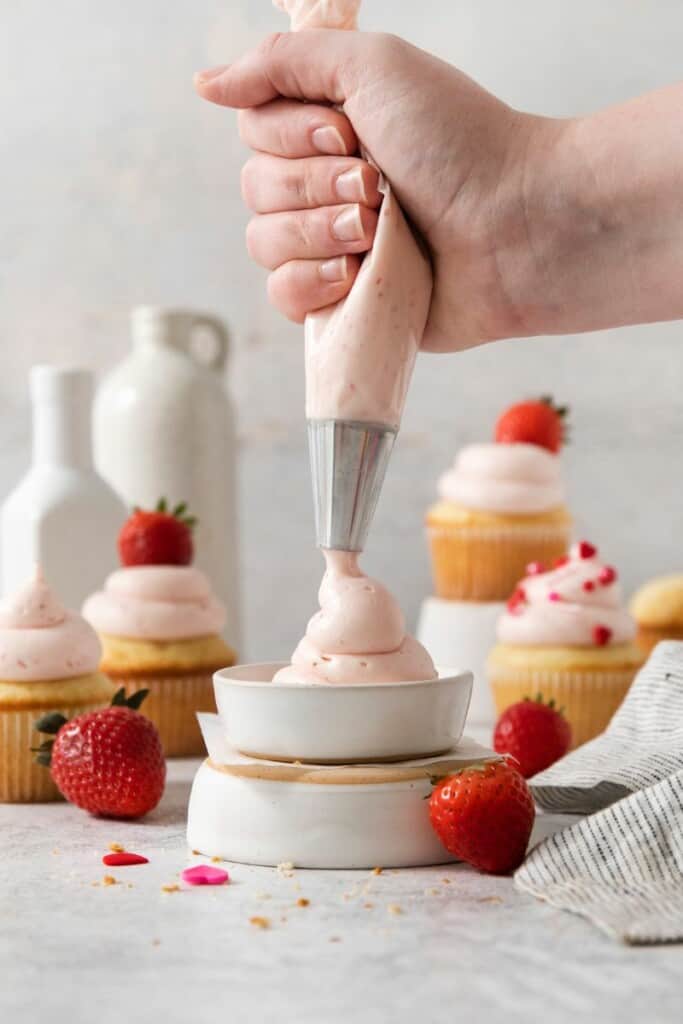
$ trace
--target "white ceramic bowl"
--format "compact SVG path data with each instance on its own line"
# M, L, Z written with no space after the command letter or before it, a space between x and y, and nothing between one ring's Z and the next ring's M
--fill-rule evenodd
M189 847L205 855L243 863L272 866L290 861L295 867L354 869L380 867L405 867L444 863L453 859L438 840L430 824L427 798L433 788L428 777L375 784L324 784L237 776L206 761L200 767L193 783L188 812L187 840Z
M216 703L229 743L238 750L251 756L280 761L298 761L319 764L343 764L414 759L436 755L452 748L462 736L472 689L471 672L450 673L443 670L437 679L431 681L349 685L272 683L273 676L283 665L270 663L231 667L217 672L213 678Z

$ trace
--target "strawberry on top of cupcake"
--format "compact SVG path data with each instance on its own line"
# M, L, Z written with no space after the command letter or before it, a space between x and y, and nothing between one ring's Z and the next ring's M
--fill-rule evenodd
M194 712L213 710L212 674L218 669L235 663L235 653L221 638L226 618L225 608L213 593L208 577L192 564L194 520L181 503L170 511L163 498L153 510L135 509L118 536L118 550L123 567L109 575L102 590L87 598L82 612L98 632L103 648L102 670L129 693L143 685L151 691L143 710L158 726L167 755L201 753L202 746Z
M571 521L566 507L559 455L565 437L566 408L558 407L548 397L515 404L503 413L496 424L494 443L469 444L460 450L451 468L438 481L439 501L428 511L427 520L437 596L453 600L504 601L529 561L536 559L551 560L567 551Z

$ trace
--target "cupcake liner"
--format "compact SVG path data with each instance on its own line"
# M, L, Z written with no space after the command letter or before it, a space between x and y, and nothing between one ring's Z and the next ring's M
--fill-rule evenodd
M63 798L53 781L49 768L35 763L31 748L36 747L46 738L35 729L35 723L45 712L58 711L68 718L73 718L85 712L96 710L103 706L101 701L77 706L33 708L20 710L0 710L0 803L28 803L53 801Z
M213 672L207 671L185 675L155 676L109 675L118 688L123 686L127 696L141 689L148 689L149 693L139 710L154 722L159 732L164 752L167 757L198 756L206 752L195 713L201 711L216 712L213 687Z
M570 539L570 522L544 525L536 523L493 526L428 525L427 530L431 554L433 576L436 596L447 600L500 601L507 599L521 578L526 575L526 566L533 561L550 563L567 552Z
M572 748L577 747L603 732L628 691L640 666L634 666L627 669L584 670L545 670L536 668L525 670L489 669L489 679L496 707L499 714L512 704L540 693L546 701L553 699L557 706L561 708L572 729Z

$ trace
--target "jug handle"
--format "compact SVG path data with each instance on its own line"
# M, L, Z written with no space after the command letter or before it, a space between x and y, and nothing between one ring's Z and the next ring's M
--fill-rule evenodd
M226 364L228 355L230 336L227 327L220 318L200 314L192 317L192 323L187 343L187 349L192 358L202 366L217 371L222 371ZM206 352L202 352L198 346L193 343L193 335L196 328L201 328L205 330L212 336L213 346Z

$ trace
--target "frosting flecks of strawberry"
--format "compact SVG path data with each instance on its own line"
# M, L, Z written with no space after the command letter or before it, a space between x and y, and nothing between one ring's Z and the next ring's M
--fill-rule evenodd
M600 563L597 549L586 541L573 545L566 561L547 572L529 574L519 585L525 596L524 602L512 599L498 623L498 639L503 643L533 646L603 646L630 643L634 637L636 629L634 620L623 606L616 572L611 566Z

